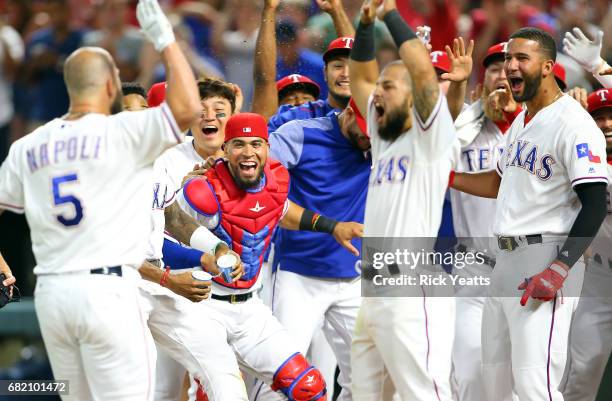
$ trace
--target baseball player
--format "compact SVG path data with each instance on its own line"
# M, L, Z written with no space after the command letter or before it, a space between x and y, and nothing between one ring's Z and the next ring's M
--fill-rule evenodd
M170 200L175 190L181 188L184 177L197 165L202 165L210 157L218 158L223 155L221 148L224 138L225 126L229 117L233 114L236 108L236 94L229 85L222 81L213 79L205 79L197 82L201 108L200 118L190 128L191 138L167 151L156 160L156 167L165 172L165 180L169 190L157 193L166 193L167 199L157 203L171 202L164 210L166 229L173 233L183 231L183 219L178 218L179 213L176 209L179 204ZM159 350L157 362L157 374L158 386L156 395L160 400L175 399L180 393L180 389L187 370L182 361L175 361L175 354ZM169 273L166 287L194 301L201 301L209 293L210 287L204 290L193 287L186 288L175 283L182 276ZM152 86L147 97L150 106L156 106L164 101L166 94L166 84L160 83ZM207 243L196 237L177 237L183 244L201 248ZM165 259L169 257L167 247L173 244L165 238L163 253ZM159 283L161 277L160 269L149 272L157 275L149 278ZM206 381L202 383L208 393L210 387ZM192 257L192 264L197 264L198 255ZM166 264L174 265L174 262L166 260ZM224 339L226 334L222 333L218 337ZM198 371L191 371L198 378ZM197 314L202 314L201 307Z
M287 200L289 178L287 170L279 163L268 159L268 136L265 118L253 113L241 113L230 118L226 126L224 150L227 161L220 160L206 174L206 179L196 178L187 181L180 193L179 201L188 208L188 213L212 229L215 234L229 244L240 256L245 266L245 276L233 283L229 283L220 278L214 278L210 305L227 328L227 340L234 349L241 364L246 371L271 385L271 390L283 392L289 400L300 399L308 400L325 399L325 383L319 371L311 367L295 346L287 332L272 315L270 309L261 302L256 293L263 259L273 231L279 223L285 228L324 232L333 235L336 240L355 254L359 253L349 240L361 234L361 224L339 222L302 208ZM260 392L272 392L268 387ZM303 398L297 397L300 392L304 394ZM254 394L253 398L258 399L259 394Z
M152 338L144 320L137 285L139 278L137 269L145 258L145 242L150 229L150 188L152 163L163 151L182 140L181 132L194 122L199 107L193 74L175 40L171 27L155 0L141 0L137 7L137 16L143 32L161 54L169 77L167 102L158 108L132 113L110 114L121 109L121 87L118 71L110 55L100 48L82 48L70 54L64 65L64 76L70 99L70 108L65 116L55 119L14 143L7 158L0 169L0 204L2 208L26 214L31 230L33 249L37 262L35 273L38 277L35 293L35 307L43 338L55 377L70 380L70 394L62 397L71 400L152 400L155 353Z
M401 61L389 63L379 76L373 39L374 21L380 1L367 1L363 6L354 46L350 56L351 91L359 109L367 112L367 124L372 146L372 169L365 210L365 237L435 237L440 224L442 207L452 163L458 151L452 119L444 96L440 93L437 77L426 49L412 30L402 19L393 0L386 0L379 8L379 16L385 23L399 49ZM450 400L451 349L454 329L454 298L432 298L419 290L419 296L399 298L364 298L357 320L351 351L353 400L366 401L386 399L384 389L389 378L400 400Z
M510 96L509 88L503 66L506 43L504 42L490 47L482 63L484 68L483 92L480 99L465 109L454 122L461 145L461 152L455 170L459 172L480 172L493 170L502 152L505 139L504 135L521 108ZM456 306L455 338L453 348L453 377L456 384L456 397L458 401L485 401L483 386L481 370L481 332L482 312L485 301L486 288L466 285L457 289ZM495 264L493 252L487 238L493 235L490 220L496 209L496 201L467 194L450 189L454 230L459 242L456 248L457 252L481 252L486 254L486 262L482 264L470 264L466 266L455 267L454 272L464 277L489 276Z
M320 91L320 88L318 84L307 77L299 74L292 74L277 80L276 87L278 95L278 104L296 106L318 99Z
M144 302L144 314L158 349L157 372L155 391L155 401L179 400L185 369L190 370L206 388L210 400L247 400L246 391L233 352L224 339L224 328L219 323L201 315L201 309L189 301L199 302L207 298L210 291L210 283L203 283L193 278L191 271L174 274L170 274L170 265L175 269L191 269L198 265L212 274L219 274L215 261L222 255L229 252L226 246L219 247L213 258L211 249L221 245L221 241L183 212L174 201L176 189L172 187L165 170L157 161L154 165L154 177L151 221L152 227L147 250L147 262L139 270L144 279L139 282ZM132 105L134 111L147 108L144 89L137 84L133 84L128 87L135 92L123 98L124 107ZM195 243L208 243L208 253L186 248L168 240L164 240L164 228L174 237L186 243L193 237ZM167 367L170 357L173 365L180 363L185 367L170 372ZM167 222L164 214L172 216ZM163 103L163 96L158 102ZM163 272L164 262L167 267Z
M570 321L578 300L584 269L579 259L596 233L606 214L606 188L605 141L592 119L578 103L559 89L553 74L556 51L554 39L544 31L533 28L523 28L512 34L507 46L504 67L514 101L525 103L526 107L514 121L507 133L504 151L495 171L472 174L457 174L453 185L457 189L476 195L498 199L493 229L499 248L483 312L482 333L483 379L487 400L509 400L513 389L521 400L562 400L563 396L558 389L565 367Z
M256 42L253 79L255 86L253 101L251 111L268 118L283 111L289 110L294 105L275 101L278 91L275 85L277 74L276 64L277 58L277 42L275 25L277 18L277 10L281 0L265 0L262 12L260 26ZM343 89L343 82L347 80L346 70L340 62L331 65L326 62L324 72L328 87L328 102L322 101L317 101L318 95L313 99L309 99L309 108L292 113L281 119L277 118L277 123L269 127L271 133L285 122L298 118L303 119L323 116L333 109L340 109L346 106L349 96L347 83ZM335 46L330 45L329 49L336 49L350 47L345 51L338 52L348 55L354 34L354 28L342 5L342 0L317 0L320 9L329 14L332 18L337 35L347 40L336 40ZM284 104L288 105L279 111L278 106Z
M327 99L310 102L297 106L285 105L281 106L276 113L269 119L268 124L270 132L274 132L286 122L298 119L304 119L321 117L326 115L333 110L340 111L347 105L351 95L350 90L350 82L348 68L348 56L355 40L351 37L339 37L330 43L323 55L325 66L325 75L328 87L328 95Z
M358 258L343 248L327 235L313 232L281 230L275 242L275 263L281 263L274 278L272 311L274 315L289 332L301 353L306 353L317 330L321 325L340 367L338 382L342 388L339 400L350 400L350 345L355 320L361 301ZM281 162L289 171L291 179L290 200L309 209L318 211L339 221L363 221L363 217L371 162L368 151L370 146L369 138L365 134L365 120L354 111L354 106L349 106L341 113L313 119L293 121L283 125L278 131L270 134L271 157ZM326 154L333 154L334 158L322 156ZM307 306L304 299L311 299Z
M223 81L214 79L204 79L197 82L203 112L198 122L189 128L193 137L192 141L187 138L186 142L169 150L160 157L160 162L166 170L172 185L177 188L181 188L186 174L201 175L203 171L196 168L193 172L194 166L198 167L204 164L209 158L216 159L223 156L222 146L224 141L225 126L228 120L237 110L237 101L236 94L230 86ZM149 100L153 96L149 92ZM160 95L154 95L155 100Z
M122 100L123 110L128 111L136 111L143 110L148 108L145 89L137 82L122 82L122 90L123 98Z
M609 290L612 282L612 256L610 250L612 239L612 208L610 202L612 175L612 90L602 89L588 95L588 111L605 136L606 142L608 188L607 189L607 215L591 247L591 256L587 264L581 298L572 322L570 341L570 358L568 364L567 379L562 388L564 401L594 401L612 350L612 340L610 336L612 325L612 301Z

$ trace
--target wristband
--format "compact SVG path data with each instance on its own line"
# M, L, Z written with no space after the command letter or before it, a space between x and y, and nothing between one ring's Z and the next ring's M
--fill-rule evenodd
M451 170L449 175L448 186L450 189L453 186L456 173L454 170Z
M164 288L167 281L171 270L169 266L167 266L163 274L159 284Z
M366 25L360 22L356 31L354 44L350 52L350 59L360 62L366 62L375 60L375 50L374 27L374 23Z
M383 19L393 38L396 45L399 49L404 42L414 39L419 39L415 33L402 18L396 8L386 14Z
M299 225L299 229L305 231L323 232L325 233L332 234L334 229L338 222L334 220L313 212L309 210L304 210Z
M204 227L198 227L192 234L190 240L190 246L203 252L214 255L216 248L222 241L214 235L214 234Z

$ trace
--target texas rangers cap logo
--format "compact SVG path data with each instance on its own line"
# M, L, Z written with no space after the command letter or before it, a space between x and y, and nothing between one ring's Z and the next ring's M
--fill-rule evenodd
M354 38L349 37L345 37L341 39L344 44L344 47L347 48L352 48L352 45L354 41Z

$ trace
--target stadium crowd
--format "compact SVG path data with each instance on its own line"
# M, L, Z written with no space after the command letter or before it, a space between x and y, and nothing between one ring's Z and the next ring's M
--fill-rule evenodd
M62 64L67 55L80 46L95 45L107 49L117 61L122 81L138 81L146 88L164 79L158 57L138 31L135 15L136 0L1 0L0 9L0 160L5 158L10 143L39 125L63 114L67 108L68 97L62 78ZM474 59L481 60L490 46L505 40L512 31L524 26L540 27L553 35L560 47L563 34L574 26L591 35L601 28L604 32L603 56L609 61L612 56L612 8L607 0L398 0L398 9L411 26L431 26L431 43L433 50L441 50L457 36L475 40ZM263 1L257 0L175 0L161 2L197 75L219 77L240 87L244 95L243 110L250 110L253 93L253 63ZM337 35L328 9L339 0L282 0L277 14L276 25L278 44L276 80L295 72L309 77L319 85L322 99L327 96L321 54ZM568 86L581 86L590 92L597 83L574 62L560 52L558 61L566 68ZM398 57L384 24L376 22L378 60L383 64ZM349 20L357 22L361 0L341 0ZM482 77L481 63L475 62L474 77Z

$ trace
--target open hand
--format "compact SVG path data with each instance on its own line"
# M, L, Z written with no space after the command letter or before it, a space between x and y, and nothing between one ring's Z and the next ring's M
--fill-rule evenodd
M451 64L451 71L448 73L443 73L440 78L454 82L460 82L467 81L471 74L473 65L472 54L474 47L474 41L471 39L466 50L463 38L455 38L453 42L453 48L447 45L445 49Z

